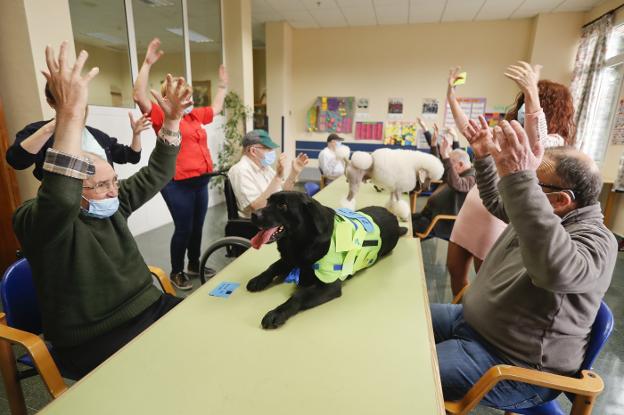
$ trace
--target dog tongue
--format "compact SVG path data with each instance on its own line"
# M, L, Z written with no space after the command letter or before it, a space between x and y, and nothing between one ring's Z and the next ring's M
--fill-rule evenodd
M251 244L253 248L258 249L264 244L268 242L272 235L277 231L278 227L274 227L264 230L260 230L251 240Z

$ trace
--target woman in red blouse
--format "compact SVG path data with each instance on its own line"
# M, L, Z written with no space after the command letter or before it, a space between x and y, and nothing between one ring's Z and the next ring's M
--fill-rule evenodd
M188 274L197 275L199 271L199 259L203 225L208 205L208 179L205 175L213 170L213 163L207 143L208 138L203 126L212 122L214 115L221 112L227 91L228 77L223 64L219 69L219 85L211 107L192 107L188 108L180 123L181 148L177 159L176 172L173 180L162 189L161 193L173 218L175 228L170 247L171 263L171 271L170 278L174 286L182 290L191 290L192 283L184 270L184 255L188 255ZM151 101L147 93L150 67L162 56L159 39L153 39L150 43L135 84L133 96L142 113L149 114L156 134L162 127L164 116L163 112L157 103ZM188 84L184 84L184 88L191 88Z

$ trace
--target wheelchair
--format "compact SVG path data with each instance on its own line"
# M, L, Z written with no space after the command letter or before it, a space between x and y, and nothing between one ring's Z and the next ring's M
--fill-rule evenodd
M202 285L209 279L252 246L250 240L259 230L256 226L251 223L250 219L239 217L238 208L234 192L228 177L226 171L216 171L208 174L208 176L213 177L221 176L224 181L224 189L225 201L227 212L227 223L226 223L223 237L211 243L201 256L200 261L199 272L200 282Z

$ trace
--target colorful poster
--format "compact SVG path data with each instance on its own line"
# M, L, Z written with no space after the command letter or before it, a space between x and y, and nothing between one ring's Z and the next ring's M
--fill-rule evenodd
M478 119L479 115L484 115L486 107L486 98L471 98L459 97L458 100L460 106L463 111L469 119ZM448 102L446 104L446 109L444 121L444 127L455 127L454 120Z
M311 132L324 132L347 133L351 133L353 129L353 124L355 109L355 97L318 97L313 105L308 112L307 121L307 130Z
M388 102L388 114L403 114L403 99L401 98L390 98Z
M417 123L415 122L390 121L386 123L384 144L390 145L413 146L417 147L417 137L416 133L417 129Z
M383 140L383 122L365 122L357 121L355 129L355 140Z

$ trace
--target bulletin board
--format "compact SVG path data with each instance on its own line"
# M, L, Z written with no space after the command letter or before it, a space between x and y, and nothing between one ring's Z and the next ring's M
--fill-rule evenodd
M311 132L351 133L353 129L353 124L355 109L355 97L329 97L323 96L316 99L313 105L308 111L307 124L307 130Z
M459 97L457 99L461 108L468 118L471 119L477 120L480 115L484 115L486 110L486 98L473 98ZM448 101L446 104L446 109L444 121L444 127L456 127Z

